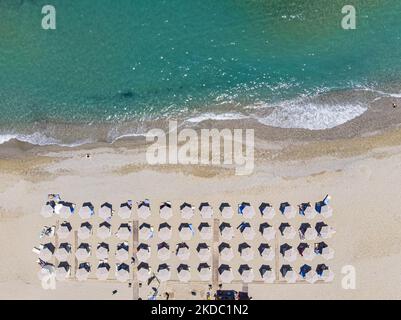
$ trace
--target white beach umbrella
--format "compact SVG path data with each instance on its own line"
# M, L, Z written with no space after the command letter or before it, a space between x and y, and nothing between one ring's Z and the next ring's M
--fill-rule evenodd
M171 273L170 268L167 264L160 264L158 268L157 275L156 275L159 280L159 281L164 282L169 281L171 277Z
M220 233L223 240L230 241L234 236L234 231L230 224L228 223L223 222L219 227Z
M132 212L132 201L130 200L125 203L122 203L118 211L118 216L122 219L130 219Z
M159 213L161 218L165 220L169 220L173 215L173 212L172 207L170 202L164 202L160 207Z
M265 283L274 283L274 282L276 279L274 272L269 265L262 265L259 270L260 274L262 278Z
M189 260L190 255L190 251L189 246L185 243L181 243L177 245L176 255L178 259L183 260Z
M335 254L335 250L330 247L327 247L322 249L322 257L327 260L329 260L333 259Z
M61 217L59 218L65 219L69 219L72 214L74 213L75 205L71 203L62 201L60 201L60 202L56 204L54 212Z
M317 212L314 207L312 207L310 203L304 203L299 206L299 211L300 215L304 216L307 219L314 219L317 214Z
M138 204L138 217L141 219L145 220L149 218L151 214L150 204L149 200L144 200Z
M323 222L319 222L315 224L315 229L319 237L323 238L324 239L328 239L332 237L335 233L335 229L330 226L329 226Z
M43 282L45 282L50 281L50 280L55 278L55 269L53 265L49 264L46 264L42 266L37 275L39 280Z
M127 240L130 238L131 234L131 225L127 223L123 223L125 224L121 224L116 234L117 237L121 240Z
M287 219L291 219L295 217L296 213L296 212L293 206L292 206L287 202L280 204L280 210L283 216Z
M61 262L56 269L55 272L56 279L59 281L65 281L70 275L71 268L69 264L66 262Z
M267 261L272 261L275 257L275 252L268 244L264 243L263 243L259 246L258 250L262 258Z
M83 204L78 213L81 219L86 220L91 218L94 214L94 206L89 202L87 202Z
M284 238L285 239L289 240L294 238L296 234L296 232L294 228L288 223L281 223L280 227L279 228L281 234Z
M120 263L122 264L117 264L116 269L115 275L116 279L120 282L126 282L130 277L130 270L128 265L124 263Z
M89 239L91 237L92 231L93 228L91 224L87 222L83 223L82 223L79 229L77 234L80 239L83 240Z
M320 214L325 218L330 218L333 214L333 209L327 204L323 204L320 208Z
M158 233L158 237L162 240L164 241L168 241L172 236L172 229L170 225L166 223L163 223L159 225Z
M239 270L238 270L241 276L242 281L245 283L251 283L254 279L254 275L253 270L249 265L245 264L241 265L240 264Z
M307 261L312 261L315 257L315 253L313 249L306 243L300 243L297 248L299 254Z
M230 283L234 280L234 276L230 266L225 264L221 264L218 269L220 280L224 283Z
M287 283L294 283L297 281L298 277L297 273L295 273L290 265L282 265L280 272L282 276Z
M150 268L148 264L148 263L141 262L138 266L137 269L137 277L139 281L146 282L150 277Z
M211 267L206 263L200 263L198 267L198 274L201 281L210 281L212 276Z
M161 242L163 243L158 244L158 250L157 255L158 253L158 258L163 261L165 261L169 259L171 255L170 246L165 242Z
M148 240L153 237L153 229L151 225L147 223L143 223L139 228L139 239L142 240Z
M196 250L197 250L198 256L201 262L206 262L210 259L211 255L211 252L209 246L205 243L199 243Z
M253 240L255 236L255 232L251 226L248 222L244 222L237 228L240 229L241 233L245 240Z
M191 279L191 274L189 266L186 264L180 264L177 268L177 275L180 282L189 282Z
M55 248L53 244L52 243L48 243L43 245L39 253L39 258L44 261L47 262L49 262L52 258L55 251Z
M138 260L141 262L145 262L149 260L151 255L151 251L149 245L145 244L146 243L142 243L138 246L136 255Z
M203 240L209 240L213 238L213 232L212 227L208 224L210 223L202 222L199 226L198 228L200 237Z
M272 226L267 223L263 223L261 224L260 225L259 230L265 240L269 241L274 239L275 238L275 234L276 232Z
M232 249L230 245L228 243L224 243L224 242L220 244L218 248L220 256L223 261L230 261L234 258L234 254Z
M55 256L58 261L60 262L67 261L69 256L71 252L71 245L68 243L61 243L59 247L55 252Z
M264 219L273 219L275 215L275 211L273 207L268 203L262 203L259 208L261 214Z
M54 213L54 209L56 205L55 202L51 201L49 201L43 206L40 213L44 218L48 218L52 217Z
M76 277L79 282L86 281L88 278L90 274L91 270L90 264L88 263L81 263L79 266L78 270L76 272Z
M304 265L300 267L300 271L299 273L302 279L303 279L309 283L313 284L314 283L318 280L318 276L317 274L309 265L305 264Z
M317 231L308 223L302 223L299 229L299 231L301 239L305 239L311 241L311 240L315 240L317 237Z
M112 217L113 213L112 206L111 204L106 202L107 203L102 204L99 210L98 214L100 218L106 221L110 221Z
M91 251L90 245L87 243L81 243L76 251L75 256L76 257L78 261L84 261L89 258Z
M251 261L254 257L254 253L250 245L246 243L241 243L238 248L238 250L242 259L246 261Z
M107 280L109 275L110 267L110 266L108 263L102 262L98 265L96 272L96 276L98 280L103 281Z
M192 219L192 218L194 215L194 210L191 204L185 203L181 205L180 208L181 215L183 219Z
M128 260L129 258L129 246L127 242L124 242L117 245L117 248L115 256L117 261L118 261L121 263Z
M100 224L98 229L97 231L97 235L100 239L104 240L110 237L111 235L111 226L108 222L104 222Z
M108 259L109 255L109 250L110 252L109 246L108 244L103 242L103 243L98 244L96 252L96 255L97 259L101 260L105 260Z
M179 235L182 240L187 241L191 239L192 239L193 235L193 228L192 224L185 223L181 223L181 224L178 229L179 231Z
M289 262L293 262L296 260L297 256L297 251L291 246L286 243L280 246L280 252L284 259L285 260Z
M57 234L60 239L67 239L70 235L72 229L71 224L67 222L63 222L59 227L57 231Z
M205 202L206 203L201 203L199 208L200 214L203 219L211 219L213 216L213 210L209 203Z
M251 219L254 217L255 213L254 209L251 205L250 203L243 202L239 207L239 213L242 214L243 218L246 219Z
M219 209L221 213L223 218L226 219L231 219L233 217L234 211L231 206L227 203L222 203L219 208Z
M331 271L329 267L324 264L319 264L318 266L317 264L316 272L319 278L319 280L323 280L325 282L332 282L334 279L334 272Z

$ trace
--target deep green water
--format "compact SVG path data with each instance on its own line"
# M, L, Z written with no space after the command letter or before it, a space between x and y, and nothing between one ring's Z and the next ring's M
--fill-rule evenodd
M315 102L308 97L340 90L367 88L396 94L400 93L401 62L401 0L351 0L357 10L357 30L345 31L340 26L344 1L336 0L168 0L164 1L148 0L45 0L0 0L0 142L15 136L28 136L41 131L48 138L56 134L56 127L66 123L78 123L96 125L103 123L120 123L170 117L188 117L195 121L207 117L235 117L239 114L249 115L254 109L267 110L272 106L279 107L273 114L260 121L267 124L288 127L312 127L310 122L315 116L321 119L319 129L336 125L339 118L346 121L363 112L365 101L328 99L327 103ZM57 29L52 31L41 30L41 9L44 4L53 4L57 11ZM139 128L130 128L134 134ZM57 141L64 140L58 135Z

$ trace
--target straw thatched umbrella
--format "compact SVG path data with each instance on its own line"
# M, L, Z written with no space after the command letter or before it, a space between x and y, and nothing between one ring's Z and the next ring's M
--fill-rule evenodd
M121 204L119 210L118 209L118 214L121 219L130 219L132 212L132 201L130 200L126 202Z
M259 208L259 210L261 214L264 219L269 219L269 220L274 218L275 214L275 210L274 210L273 206L268 203L262 203Z
M194 215L194 210L191 204L187 203L185 203L181 205L180 208L181 215L183 219L192 219L192 218Z
M117 261L122 262L127 261L129 258L129 246L127 242L122 242L124 243L119 243L117 246L116 255L115 253L116 259Z
M219 252L221 259L225 261L229 261L233 259L234 258L234 254L232 249L230 245L228 243L222 242L218 247Z
M116 278L119 282L126 282L130 277L130 270L128 265L124 263L122 263L116 265L116 270L115 274Z
M160 207L159 213L161 218L166 220L170 219L173 215L172 207L170 202L164 202Z
M142 262L138 265L137 270L137 276L138 280L144 282L148 280L150 276L150 268L148 263Z
M274 283L274 282L276 279L276 277L272 269L269 265L262 265L259 270L260 274L262 278L265 283Z
M310 203L302 203L299 207L299 214L307 219L314 219L317 214L317 213L314 207L312 207Z
M234 280L234 276L230 266L226 264L221 264L218 269L220 280L224 283L230 283Z
M275 232L276 232L272 226L267 223L262 223L261 225L260 223L259 231L262 235L265 240L269 241L275 238Z
M80 225L80 226L77 233L78 237L82 240L85 240L90 238L92 234L92 229L93 229L92 225L88 222L85 222Z
M160 264L157 271L157 277L160 282L164 282L169 281L171 277L171 273L170 268L167 264Z
M61 223L57 231L57 234L60 239L66 239L70 236L72 228L70 223L65 221L66 222Z
M99 210L98 214L100 218L106 221L110 221L112 217L113 213L112 205L111 204L106 202L107 203L102 204Z
M309 261L312 261L315 257L316 256L314 250L306 243L300 243L297 248L298 251L301 257L302 256L305 260Z
M180 264L177 268L177 272L178 278L180 282L189 282L191 279L191 274L189 266L186 264Z
M171 226L167 223L163 223L159 225L158 232L158 236L161 240L166 241L168 241L172 236L172 230Z
M253 208L250 203L244 202L239 205L239 209L238 210L239 214L242 214L243 218L246 219L251 219L254 217L255 213L254 209Z
M158 244L158 257L160 260L165 261L169 259L171 254L170 247L166 242L163 242Z
M97 247L96 254L97 259L101 260L105 260L108 259L109 255L109 253L110 249L108 244L103 242L101 243L99 243Z
M58 266L55 271L55 275L57 280L60 281L64 281L69 277L71 272L71 268L68 262L63 261L65 262L60 262Z
M58 261L60 262L67 261L69 256L71 253L71 245L68 243L61 243L55 252L55 256Z
M239 229L244 238L244 239L249 240L253 240L255 236L255 233L253 229L249 223L247 222L242 222L238 227L237 229Z
M51 264L44 264L41 268L37 275L40 281L45 282L55 277L55 269L53 265Z
M153 229L150 224L146 223L143 223L139 228L139 239L144 240L148 240L153 237Z
M151 255L151 251L149 245L144 243L142 243L138 246L136 255L138 260L142 262L145 262L149 260Z
M300 267L300 271L299 273L302 279L312 284L316 282L318 279L318 277L315 271L312 270L311 266L305 264Z
M82 220L87 220L91 218L94 214L94 206L89 202L85 202L80 209L78 213L78 214Z
M97 231L97 235L100 239L104 240L110 237L111 235L111 225L107 222L105 221L100 224L99 223L99 227Z
M309 223L302 223L299 229L300 238L302 239L311 240L315 240L317 236L317 232L314 228L313 229Z
M182 240L187 241L191 239L192 239L194 233L192 224L185 223L181 223L178 229L179 231L179 235Z
M91 271L91 267L89 263L80 263L77 271L76 272L76 277L78 281L82 282L87 280Z
M291 246L289 244L285 243L280 246L280 252L284 259L289 262L293 262L295 261L297 257L297 253L295 249Z
M209 203L207 202L203 202L205 203L201 203L199 207L200 214L203 219L211 219L213 216L213 210Z
M213 231L212 228L210 224L206 222L203 222L198 226L199 234L202 240L208 240L212 239L213 235Z
M279 230L281 234L285 239L289 240L294 238L296 234L296 232L294 228L288 223L281 223L279 227Z
M272 261L275 257L275 251L266 243L261 243L258 249L259 252L261 257L265 260L268 261Z
M298 277L299 276L295 273L290 265L282 265L281 269L280 267L280 272L283 278L289 283L294 283L297 281Z
M188 245L184 242L177 244L176 255L180 260L189 260L190 254L190 250Z
M324 264L318 264L316 268L316 272L320 280L322 280L325 282L332 282L334 278L334 272L332 272L328 266Z
M52 258L55 251L55 246L51 243L47 243L43 245L40 251L39 256L40 259L46 262L49 262Z
M224 240L229 241L234 237L234 231L230 224L225 222L223 222L219 227L220 232L221 236Z
M123 223L125 224L121 224L116 234L117 237L121 240L125 241L129 239L131 235L131 225L127 223Z
M61 219L69 219L74 212L75 208L75 206L73 203L61 201L57 203L54 210L55 214L59 215Z
M244 242L244 243L239 244L238 249L239 252L242 259L246 261L251 261L253 258L254 257L254 253L250 245Z
M209 246L205 243L199 243L196 250L197 250L198 256L201 262L206 262L210 259L211 255L211 252Z
M315 253L322 256L324 259L329 260L333 259L334 257L335 251L324 242L321 242L315 245Z
M81 243L76 251L75 255L78 261L84 261L89 258L91 252L91 248L89 244L87 243Z
M254 280L254 276L253 269L247 264L241 264L238 270L241 276L242 281L245 283L250 283Z
M319 222L315 224L315 229L319 237L323 238L324 239L328 239L332 237L335 233L335 230L330 226L329 226L323 222Z
M107 280L109 275L110 267L110 265L109 264L105 262L100 262L98 266L96 272L96 276L98 280L103 281Z
M211 267L206 263L203 263L199 264L198 268L197 268L200 280L203 281L210 281L212 276Z
M296 213L295 209L287 202L283 203L281 203L280 208L280 210L283 216L287 219L291 219L295 217Z
M233 217L234 211L231 206L227 203L222 203L219 208L219 209L221 213L223 218L226 219L231 219Z
M54 211L56 204L54 201L48 201L42 208L40 214L45 218L49 218L53 216L54 212Z
M145 220L149 218L151 214L150 201L148 200L143 200L145 201L141 201L138 205L138 217L141 219Z

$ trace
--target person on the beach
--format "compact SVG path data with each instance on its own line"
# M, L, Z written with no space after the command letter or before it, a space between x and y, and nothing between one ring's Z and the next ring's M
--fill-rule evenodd
M392 105L393 105L393 108L397 108L397 106L394 102Z

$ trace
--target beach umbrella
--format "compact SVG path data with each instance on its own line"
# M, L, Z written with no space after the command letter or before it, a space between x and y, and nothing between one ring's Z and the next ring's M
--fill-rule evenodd
M139 281L144 282L148 280L150 276L150 268L148 263L142 262L138 265L137 270L137 277Z
M333 214L333 210L330 205L329 207L328 201L329 197L328 195L324 200L315 204L315 210L325 218L330 218Z
M127 242L123 242L118 244L116 250L117 248L116 252L115 257L116 255L116 260L120 262L120 263L128 260L129 258L129 246Z
M282 214L286 219L290 219L294 218L296 213L294 208L287 202L283 203L281 203L280 208L280 210Z
M234 280L234 276L233 274L230 266L226 264L223 264L219 266L218 271L219 272L220 280L224 283L230 283Z
M308 223L302 223L299 229L300 238L303 239L309 240L313 240L316 239L317 235L317 233L315 229L311 227L312 226Z
M58 246L60 247L55 251L55 255L56 259L60 262L67 261L69 256L71 252L71 245L68 243L62 243Z
M45 218L49 218L53 216L55 207L56 205L54 201L48 201L50 202L46 202L46 203L42 208L40 214Z
M213 216L213 210L209 203L205 202L203 203L201 203L199 208L200 214L203 219L211 219Z
M202 240L209 240L213 238L213 232L212 227L208 224L210 223L202 222L198 227L199 233Z
M94 213L94 206L89 202L84 202L78 213L81 219L86 220L91 218Z
M315 253L322 256L324 259L329 260L333 259L335 251L324 242L321 242L315 245Z
M130 277L130 270L128 265L124 263L122 263L116 265L116 270L115 274L116 278L119 282L126 282Z
M275 275L273 271L269 265L262 265L259 270L260 274L262 278L265 283L274 283L275 279L276 279Z
M265 239L268 241L273 240L275 237L275 231L273 227L267 223L262 223L261 225L260 223L259 231L262 235L264 239Z
M44 264L41 268L37 275L40 281L45 282L51 280L49 279L54 279L55 275L55 269L53 265L51 264Z
M171 254L170 247L166 242L163 242L158 244L158 258L163 261L165 261L169 259Z
M316 268L316 272L320 280L322 280L326 282L330 282L333 281L334 277L334 274L327 265L323 264L319 264Z
M105 262L100 262L98 266L96 272L96 276L98 280L103 281L107 280L109 275L110 267L110 265L109 264Z
M57 231L57 234L60 239L64 239L68 238L70 234L72 229L71 224L67 222L63 222L59 227Z
M46 262L49 262L52 258L55 251L55 246L51 243L47 243L43 245L40 251L39 256L40 259Z
M239 208L238 210L239 214L242 214L243 218L246 219L251 219L254 217L255 213L254 209L253 208L250 203L243 202L240 206L239 204Z
M76 277L78 281L82 282L87 280L91 271L91 267L89 263L80 263L78 269L76 272Z
M304 203L299 206L299 214L303 216L308 219L313 219L317 214L317 213L314 207L312 207L310 203Z
M234 231L230 224L225 222L223 222L219 227L220 232L221 236L224 240L229 241L234 237Z
M268 219L273 219L275 215L275 211L273 207L268 203L262 203L259 208L259 210L263 218Z
M314 283L318 280L318 277L315 271L312 270L311 266L305 264L300 267L300 271L299 273L302 279L306 280L308 282L313 284Z
M107 203L102 204L99 210L98 214L100 218L106 221L110 221L112 217L113 213L112 205L111 204L106 202Z
M305 260L309 261L312 261L315 257L315 253L309 245L310 244L304 243L300 243L297 248L298 251L301 257L302 256Z
M299 276L295 273L290 265L282 265L281 269L280 267L280 272L283 278L289 283L294 283L297 281L298 277Z
M107 243L101 242L103 243L99 243L97 247L96 254L97 259L101 260L105 260L108 259L110 248L109 250L109 246Z
M121 224L116 234L119 239L122 240L127 240L130 238L131 234L131 228L130 224L126 223L122 224Z
M297 257L297 253L295 249L291 246L289 244L285 243L280 246L280 252L284 259L289 262L293 262L295 261Z
M150 201L148 200L144 200L138 204L138 217L145 220L149 218L151 214Z
M254 276L253 269L247 264L241 264L238 270L241 276L242 281L245 283L249 283L253 281L254 280Z
M58 266L55 271L55 275L57 280L60 281L65 281L70 275L71 268L68 262L63 261L65 262L60 262Z
M105 221L100 224L99 223L99 227L97 231L97 235L100 239L104 240L110 237L111 235L111 225L107 222Z
M272 261L275 257L275 253L273 249L266 243L261 243L258 249L258 250L262 258L267 261Z
M194 215L194 210L191 204L185 203L180 206L181 215L183 219L191 219Z
M173 215L172 207L170 202L164 202L160 207L160 212L159 210L160 216L161 218L166 220L170 219Z
M180 260L188 260L190 256L190 250L188 245L184 242L177 244L176 255Z
M153 229L150 224L146 223L143 223L139 228L139 239L144 240L148 240L153 237Z
M187 241L193 238L193 228L192 224L185 223L181 223L178 229L179 231L179 235L182 240Z
M91 251L90 245L87 243L81 243L75 253L75 257L76 257L78 261L84 261L89 258Z
M170 239L171 239L172 234L172 230L171 226L167 223L163 223L159 225L158 232L158 236L161 240L166 241Z
M166 264L160 264L157 271L157 278L158 278L160 282L165 282L171 279L171 274L170 267Z
M191 275L189 266L186 264L180 264L177 268L177 272L178 278L180 282L189 282L191 278Z
M242 259L246 261L250 261L253 259L254 255L254 253L250 245L246 243L242 243L238 245L238 250Z
M91 237L93 227L92 226L89 222L85 222L81 224L79 229L78 230L77 234L78 236L81 240L85 240Z
M253 240L255 236L255 233L253 229L249 223L247 222L243 222L236 228L240 230L242 235L243 235L244 239L249 240Z
M323 238L324 239L328 239L332 237L335 233L335 231L334 229L323 222L319 222L315 224L315 229L319 237Z
M75 205L73 203L61 201L57 203L54 210L55 213L61 217L59 218L65 219L69 219L72 214L73 214L75 209Z
M136 255L138 260L142 262L145 262L149 260L151 255L151 253L149 245L145 244L146 243L142 243L138 246Z
M119 210L118 209L118 214L121 219L130 219L132 211L132 202L133 201L129 200L126 202L121 204Z
M197 269L199 274L199 279L200 277L201 281L210 281L210 280L212 276L211 267L206 263L200 263Z
M233 259L234 258L234 254L232 249L230 245L228 243L222 242L218 247L219 252L221 259L225 261L229 261Z
M231 219L233 216L234 212L231 206L227 203L222 203L219 208L219 209L221 213L223 218L226 219Z
M279 230L281 234L285 239L290 240L288 239L292 239L295 237L296 233L295 229L288 223L281 223L279 227Z
M196 250L197 250L198 255L199 259L203 262L207 262L210 258L211 256L211 252L209 246L205 243L199 243Z

